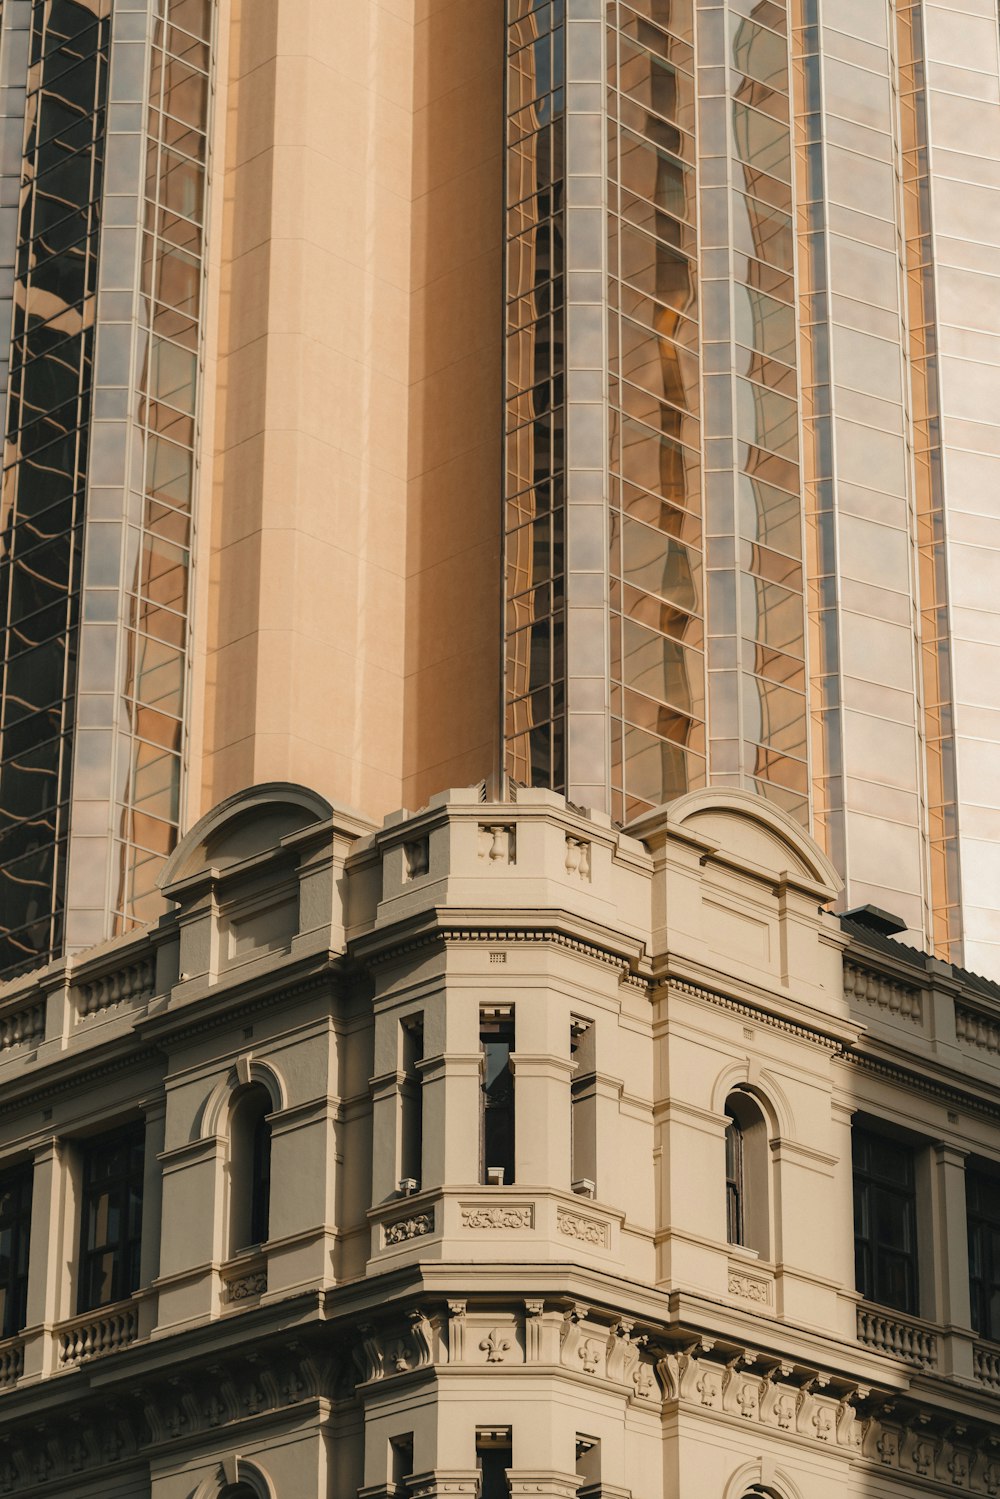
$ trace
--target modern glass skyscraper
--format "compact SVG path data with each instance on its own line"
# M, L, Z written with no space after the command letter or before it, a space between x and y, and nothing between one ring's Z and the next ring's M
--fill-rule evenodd
M226 0L2 0L0 294L10 328L0 570L0 973L98 942L158 913L157 874L181 832L224 796L263 778L293 778L375 817L454 783L549 786L622 822L707 783L751 789L791 813L820 841L848 883L842 902L896 912L915 944L983 972L1000 972L1000 640L996 590L1000 446L1000 42L994 0L467 0L457 5L331 8L329 27Z

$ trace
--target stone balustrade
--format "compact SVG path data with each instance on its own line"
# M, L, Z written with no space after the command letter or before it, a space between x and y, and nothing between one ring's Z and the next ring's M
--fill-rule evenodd
M960 1042L994 1056L1000 1055L1000 1017L994 1017L983 1011L973 1010L956 1002L955 1011L955 1025L957 1038Z
M1000 1345L976 1343L973 1352L973 1369L975 1377L990 1390L1000 1393Z
M923 1369L936 1369L938 1362L938 1334L927 1325L870 1307L859 1306L857 1310L857 1335L860 1342L875 1352L882 1353Z
M57 1330L57 1356L59 1368L69 1368L88 1360L118 1351L135 1341L138 1335L138 1305L134 1302L127 1302L94 1311L63 1324Z
M9 1388L16 1384L23 1373L24 1365L23 1340L18 1337L0 1342L0 1389Z
M152 955L138 959L122 967L82 981L74 987L74 996L78 1020L85 1020L91 1016L126 1003L133 1003L152 997L155 991L155 962Z
M846 961L844 968L844 992L850 1002L861 1003L887 1012L894 1017L921 1027L923 1021L923 1006L921 993L919 989L896 982L882 975Z
M44 1039L46 1014L44 1001L21 1005L0 1014L0 1052L22 1045L38 1044Z

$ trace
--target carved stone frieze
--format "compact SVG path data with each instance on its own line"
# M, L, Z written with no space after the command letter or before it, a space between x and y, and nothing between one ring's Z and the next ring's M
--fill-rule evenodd
M608 1223L565 1209L559 1209L557 1213L557 1227L559 1232L594 1247L608 1248L610 1243L610 1235Z
M512 1205L483 1205L464 1205L461 1210L462 1226L467 1229L480 1230L521 1230L534 1228L534 1209L532 1204Z
M386 1247L395 1246L416 1238L431 1234L434 1230L434 1211L418 1213L383 1225L383 1242Z
M731 1266L728 1277L728 1294L761 1306L768 1306L772 1304L773 1288L771 1281L765 1277L748 1273L741 1268L734 1270Z

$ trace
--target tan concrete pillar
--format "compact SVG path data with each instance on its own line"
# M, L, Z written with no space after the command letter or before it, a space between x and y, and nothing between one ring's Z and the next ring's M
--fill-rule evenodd
M145 1123L141 1251L140 1256L140 1288L147 1293L139 1308L138 1326L140 1338L147 1336L157 1322L157 1294L151 1289L159 1273L161 1243L163 1180L159 1157L164 1149L166 1100L161 1096L142 1104Z
M570 1189L570 1130L571 1084L574 1067L568 1056L530 1054L519 1050L511 1054L515 1093L515 1181L519 1184L553 1187L565 1190ZM569 1035L567 1026L567 1053Z
M480 1137L476 1122L479 1118L482 1057L478 1050L470 1052L443 1052L425 1058L417 1065L422 1077L423 1099L423 1159L426 1179L422 1184L424 1190L445 1184L478 1184L480 1172Z
M51 1326L71 1315L69 1257L67 1219L71 1230L74 1216L70 1210L70 1179L65 1144L53 1135L35 1148L29 1252L28 1287L24 1353L24 1378L33 1380L55 1369L55 1352Z
M947 1143L937 1143L930 1150L930 1227L933 1250L931 1257L933 1280L933 1316L944 1328L942 1372L973 1379L973 1334L971 1326L965 1169L967 1153Z

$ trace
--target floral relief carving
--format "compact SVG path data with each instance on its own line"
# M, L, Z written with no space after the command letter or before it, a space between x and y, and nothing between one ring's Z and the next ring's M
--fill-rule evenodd
M226 1282L226 1295L228 1300L235 1302L254 1298L267 1291L267 1273L266 1268L235 1277Z
M486 1363L499 1363L504 1361L505 1354L511 1350L511 1342L503 1337L499 1329L495 1327L479 1344L479 1348L486 1353Z
M603 1222L561 1209L557 1212L557 1227L559 1232L594 1247L607 1248L609 1244L608 1226Z
M461 1213L463 1226L468 1229L507 1230L529 1229L533 1227L533 1209L532 1205L514 1206L483 1206L463 1208Z
M731 1270L728 1279L728 1294L762 1305L769 1305L771 1301L771 1284L766 1279Z
M586 1373L592 1374L596 1372L600 1363L602 1350L599 1341L594 1338L585 1338L578 1349L578 1356Z
M422 1213L384 1225L383 1232L384 1245L388 1246L397 1245L432 1232L434 1227L434 1213Z

